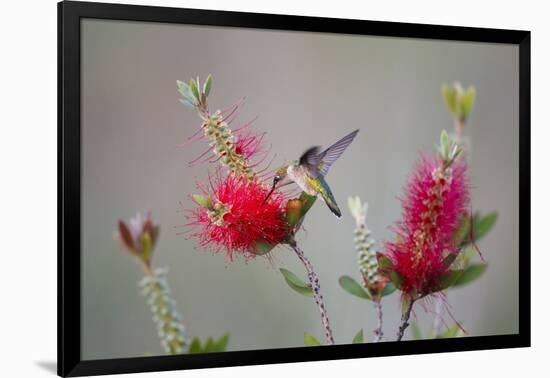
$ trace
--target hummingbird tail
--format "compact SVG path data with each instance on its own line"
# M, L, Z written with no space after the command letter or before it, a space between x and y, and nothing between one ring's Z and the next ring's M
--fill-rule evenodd
M319 193L329 209L336 217L341 218L342 214L340 210L329 186L325 181L323 176L318 176L317 180L319 184Z
M335 201L332 200L334 199L329 199L331 200L326 200L325 202L330 210L337 218L341 218L342 216L342 214L338 206Z

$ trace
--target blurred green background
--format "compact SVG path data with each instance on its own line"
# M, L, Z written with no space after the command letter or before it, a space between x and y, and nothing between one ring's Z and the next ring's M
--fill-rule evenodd
M189 168L187 163L206 149L203 143L177 147L201 125L195 113L179 103L175 80L213 73L214 85L209 100L212 108L224 108L246 95L246 103L239 119L244 123L258 115L254 130L267 133L267 140L276 156L273 168L298 157L308 146L329 144L355 128L362 129L356 140L331 170L327 178L345 216L339 221L319 202L309 214L298 239L317 270L337 343L348 343L361 327L369 341L376 322L372 304L348 295L338 286L338 279L343 273L358 277L353 238L354 222L346 207L347 196L356 195L369 202L368 224L379 243L392 236L387 227L401 216L398 196L421 151L431 152L442 128L452 131L452 121L441 99L441 83L457 81L477 87L478 97L466 131L472 146L471 162L472 207L485 213L495 210L500 214L495 228L479 245L490 266L486 273L471 285L449 292L449 304L454 317L463 324L469 335L509 334L518 332L518 206L518 51L511 45L226 28L95 20L83 20L81 48L82 206L82 359L154 355L163 354L148 307L136 287L143 271L111 239L118 219L134 215L137 210L151 210L162 226L153 264L169 267L168 278L190 336L219 336L230 331L229 351L302 346L304 330L322 339L318 310L313 301L289 290L277 268L282 266L301 274L304 269L290 250L279 247L272 254L273 262L258 257L255 261L227 263L223 256L196 249L194 241L177 235L176 226L187 223L178 205L193 206L187 195L197 192L195 182L207 178L207 164ZM400 314L397 294L384 300L386 340L394 340ZM422 328L430 323L432 316L419 305L415 312Z

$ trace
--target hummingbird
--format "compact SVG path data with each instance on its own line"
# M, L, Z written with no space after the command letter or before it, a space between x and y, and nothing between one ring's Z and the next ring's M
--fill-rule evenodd
M354 139L360 129L357 129L342 138L323 151L319 146L315 146L308 149L303 153L299 159L277 170L273 179L273 185L264 202L268 199L275 189L291 184L294 182L307 194L313 196L320 196L323 201L334 215L340 218L342 215L330 188L325 178L331 165L339 158Z

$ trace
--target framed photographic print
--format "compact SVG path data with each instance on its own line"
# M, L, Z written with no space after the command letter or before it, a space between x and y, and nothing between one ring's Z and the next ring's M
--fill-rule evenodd
M530 346L530 33L519 31L63 1L59 5L59 303L58 375L75 376L502 348Z

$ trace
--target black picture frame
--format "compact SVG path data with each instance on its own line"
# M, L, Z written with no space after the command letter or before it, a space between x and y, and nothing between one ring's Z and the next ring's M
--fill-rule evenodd
M161 7L63 1L58 4L58 375L63 376L76 376L189 369L339 359L523 347L530 347L530 98L530 31L524 31L370 21L204 10ZM363 344L242 351L190 355L88 360L81 360L80 279L81 185L80 152L80 24L82 18L125 20L168 23L333 33L478 42L493 42L517 45L519 49L519 217L519 334L379 343L376 348Z

